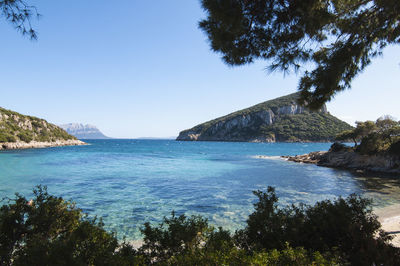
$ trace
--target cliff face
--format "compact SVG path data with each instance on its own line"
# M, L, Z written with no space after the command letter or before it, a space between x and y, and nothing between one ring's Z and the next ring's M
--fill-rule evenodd
M325 106L317 112L311 112L302 106L298 105L296 101L299 95L295 93L256 105L254 106L196 126L194 128L183 131L179 134L177 140L193 141L239 141L262 142L289 141L330 141L339 133L344 130L352 128L347 124L334 117L328 113Z
M85 125L77 123L68 123L70 124L66 124L60 125L60 127L67 131L70 134L74 136L79 139L109 139L109 137L105 136L96 126L87 124L88 125Z

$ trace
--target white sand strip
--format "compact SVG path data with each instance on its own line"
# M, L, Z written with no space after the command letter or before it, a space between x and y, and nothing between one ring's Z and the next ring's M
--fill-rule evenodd
M393 238L392 243L394 246L400 247L400 204L396 204L386 207L377 209L374 211L376 215L378 215L380 221L382 225L383 230L384 230L392 236L394 236L394 240Z

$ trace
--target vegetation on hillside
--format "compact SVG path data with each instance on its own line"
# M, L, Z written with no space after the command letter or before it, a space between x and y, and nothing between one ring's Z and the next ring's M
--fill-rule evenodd
M6 109L0 108L0 143L9 142L15 142L20 141L30 143L28 142L35 141L43 142L50 141L76 139L76 138L70 135L65 131L57 126L49 123L43 119L38 118L30 116L23 115Z
M258 201L254 204L255 210L248 218L246 226L233 234L221 228L216 229L200 216L185 217L185 215L165 217L160 225L143 224L144 245L136 250L127 242L118 243L115 234L104 231L102 220L90 219L72 203L48 194L46 189L39 186L34 192L34 198L29 200L19 194L0 208L0 265L191 265L389 265L400 265L400 250L387 243L391 238L382 231L376 217L371 211L371 201L352 195L345 199L341 198L319 202L312 206L303 205L278 208L278 199L273 188L269 187L266 192L255 191Z
M353 150L362 154L383 154L388 153L394 155L400 156L400 121L395 121L395 119L389 116L384 116L374 121L356 122L356 128L344 131L335 138L339 141L346 141L351 140L355 143Z
M215 119L205 122L189 130L198 130L202 133L206 132L210 127L220 122L224 122L234 118L238 116L244 116L253 113L262 111L267 110L277 111L278 108L282 106L287 106L295 103L298 98L299 94L298 93L294 93L267 101L261 103L248 108L243 109Z
M221 140L240 139L243 141L250 141L257 138L291 142L302 141L332 141L337 134L345 130L352 130L351 126L328 113L324 112L312 112L306 109L303 110L302 113L290 115L278 114L280 108L290 106L297 105L297 101L299 97L299 93L294 93L264 102L256 105L227 115L201 124L187 130L181 132L182 135L186 132L195 132L203 137L208 137L212 139L218 132L219 128L216 133L212 128L221 123L225 123L235 118L249 116L252 121L247 127L233 127L223 136ZM255 116L255 114L263 111L271 111L275 114L273 123L269 125L267 122Z
M306 112L305 113L293 115L283 115L278 117L272 125L266 125L261 127L261 131L263 135L269 135L275 139L282 141L294 142L301 141L332 141L337 133L352 128L348 124L329 114L324 113Z

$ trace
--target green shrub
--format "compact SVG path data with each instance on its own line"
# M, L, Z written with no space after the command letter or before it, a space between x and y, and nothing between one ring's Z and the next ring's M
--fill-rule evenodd
M203 240L207 239L207 234L212 230L208 225L207 220L199 216L192 216L188 218L184 215L176 216L173 211L170 218L164 217L163 222L156 227L152 227L149 223L145 223L141 231L144 236L144 243L140 250L144 253L148 255L149 261L165 261L169 258L178 254L185 253L189 250L197 249Z
M345 199L339 198L334 201L327 200L318 202L313 206L300 205L299 207L293 205L282 209L277 208L278 199L273 188L269 187L267 192L257 191L255 193L259 200L255 205L255 210L248 218L246 228L237 232L235 237L239 246L251 252L274 249L284 249L287 241L292 247L303 247L308 250L323 252L336 252L343 258L355 265L400 265L400 250L387 243L391 238L382 231L376 216L372 213L371 201L352 195Z
M206 251L200 249L193 252L182 254L171 258L164 264L171 265L283 265L293 266L316 265L322 265L326 266L331 265L340 265L341 260L337 257L327 258L318 252L311 253L302 248L293 248L288 245L284 250L275 250L256 252L252 254L247 253L243 250L233 248L224 252L219 252L218 250Z
M0 265L111 265L114 254L118 245L117 239L111 234L104 230L102 222L87 218L82 215L81 210L77 209L73 203L67 202L60 198L52 196L47 193L46 188L39 187L33 191L36 198L30 201L18 194L12 203L0 207Z
M4 133L0 133L0 143L9 142L16 142L16 140L15 136L14 136L10 134Z
M17 135L20 140L27 143L31 142L33 139L32 135L28 132L21 132Z
M42 127L42 125L39 120L33 120L31 123L34 129L38 129Z
M386 151L390 145L390 143L389 143L377 133L372 133L367 136L363 137L361 142L359 146L357 147L356 151L360 153L361 154L372 155L380 153Z
M7 139L6 135L2 134L0 134L0 143L8 142Z
M12 135L8 135L7 138L7 142L16 142L17 141L16 137Z
M258 201L254 204L255 210L249 217L245 228L236 232L233 237L228 231L221 228L217 230L208 224L207 220L199 216L186 217L185 215L176 216L174 212L160 224L155 226L145 223L142 229L145 244L137 251L127 241L119 244L115 235L104 230L102 221L95 218L89 219L72 203L48 194L46 188L39 187L34 192L34 198L30 201L17 194L15 199L0 208L0 265L192 265L347 265L400 265L400 250L386 243L390 238L381 231L379 222L371 212L370 202L353 195L345 199L340 198L334 201L322 201L312 206L291 206L281 209L277 207L278 199L273 188L269 187L267 192L257 191Z

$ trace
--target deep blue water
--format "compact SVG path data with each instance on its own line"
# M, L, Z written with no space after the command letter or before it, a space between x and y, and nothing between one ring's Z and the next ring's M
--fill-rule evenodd
M320 200L357 193L374 199L377 206L400 202L400 183L396 177L371 176L367 178L346 171L284 161L273 156L302 154L318 150L328 150L330 143L238 143L216 142L179 142L171 140L88 140L91 145L85 146L63 147L0 152L0 197L9 197L18 192L28 197L32 196L32 190L37 184L47 185L50 193L73 201L88 214L103 217L107 229L118 232L119 237L125 236L129 239L140 239L139 227L145 222L158 222L174 209L177 213L200 214L208 218L213 225L226 227L233 230L242 227L251 211L256 198L251 192L259 189L264 190L269 186L276 187L281 204L296 203L313 203ZM272 156L268 159L259 159L257 155Z

